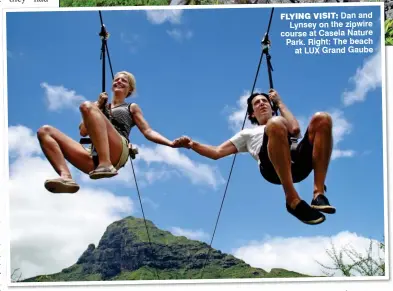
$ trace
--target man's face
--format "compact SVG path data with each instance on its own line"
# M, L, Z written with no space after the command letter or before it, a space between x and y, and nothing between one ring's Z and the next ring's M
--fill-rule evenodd
M268 119L272 117L272 109L268 99L264 96L262 95L258 95L252 100L252 104L253 108L254 111L252 116L256 118L257 120L266 122Z

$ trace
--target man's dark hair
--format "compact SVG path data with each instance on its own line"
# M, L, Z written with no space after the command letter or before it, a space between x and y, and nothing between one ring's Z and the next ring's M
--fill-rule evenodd
M272 105L269 97L266 93L256 92L255 91L247 100L247 108L248 118L252 124L259 124L256 118L255 117L251 117L252 113L254 112L252 104L252 100L257 96L261 95L266 97L269 102L269 104L271 107L272 109ZM274 112L273 113L274 115Z

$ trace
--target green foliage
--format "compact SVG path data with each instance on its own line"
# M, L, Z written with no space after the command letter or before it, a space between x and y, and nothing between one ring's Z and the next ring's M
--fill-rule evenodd
M169 4L170 0L60 0L60 7L92 7L113 6L161 6ZM191 0L190 5L211 5L224 4L223 0Z
M169 0L60 0L60 7L91 7L114 6L158 6L167 5L169 4Z
M385 30L385 45L393 45L393 19L389 19L385 21L385 26L384 24Z

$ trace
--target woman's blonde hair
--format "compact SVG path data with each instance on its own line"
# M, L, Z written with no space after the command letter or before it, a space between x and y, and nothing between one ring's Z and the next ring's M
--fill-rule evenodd
M136 81L134 75L126 71L119 71L121 72L116 73L115 77L121 74L123 74L127 76L129 87L130 85L130 90L127 95L126 97L128 97L134 93L136 89Z

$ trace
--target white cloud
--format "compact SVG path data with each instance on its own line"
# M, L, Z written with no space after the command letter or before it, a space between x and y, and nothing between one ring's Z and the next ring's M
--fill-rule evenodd
M250 91L245 91L243 95L241 95L239 99L236 103L236 107L230 109L230 113L228 119L229 125L231 130L235 132L237 132L241 130L247 111L247 98L251 95ZM244 128L249 128L254 127L246 117L246 122ZM259 91L260 90L256 89L255 92Z
M42 88L45 89L45 95L49 110L54 111L60 111L61 109L70 108L77 110L79 105L86 100L85 97L75 94L77 93L73 90L68 89L62 86L58 86L50 85L44 81L41 85Z
M178 176L179 178L180 174L175 170L166 169L168 168L166 167L162 169L156 169L150 168L144 172L144 175L148 183L151 184L157 181L163 181L167 180L171 177L174 176Z
M338 110L335 110L330 113L333 121L333 134L334 144L336 145L342 141L346 135L350 134L353 126L346 120L342 111Z
M182 10L178 9L168 10L164 9L166 10L150 10L146 11L147 17L148 20L153 24L162 24L168 21L169 22L173 24L180 24L181 22Z
M377 51L372 57L366 59L362 67L357 69L355 75L350 78L350 82L354 83L354 87L353 90L344 92L342 97L344 105L348 106L353 104L356 102L360 102L364 101L368 92L375 89L381 85L382 78L381 71L381 50L379 47Z
M128 45L131 53L136 53L137 51L137 45L139 44L140 40L140 39L139 35L135 34L130 34L121 32L120 37L121 41Z
M30 131L21 127L10 127L9 131L14 140L19 136L19 140L28 141L25 154L20 155L20 145L10 142L10 153L16 156L16 160L10 165L10 180L9 185L11 234L10 232L11 250L11 269L19 268L24 278L41 274L59 272L64 268L73 265L90 243L97 244L108 225L114 221L122 218L122 214L132 215L134 209L133 202L127 197L118 197L106 190L91 187L81 184L81 190L75 194L53 194L46 191L43 185L45 179L57 176L48 161L37 154L38 142L30 135Z
M133 162L134 169L137 180L138 186L143 187L161 181L167 181L173 178L180 178L184 177L190 180L192 184L207 185L215 189L225 181L217 168L203 163L199 163L192 160L180 152L185 149L175 149L160 145L147 146L134 144L139 150L137 157ZM135 187L134 175L129 160L125 167L120 170L118 175L110 179L103 179L98 181L92 180L86 175L81 175L81 180L88 185L96 184L102 186L110 184L113 185L119 183L127 187Z
M31 129L25 127L21 125L13 126L9 127L8 137L9 147L9 152L11 157L16 156L29 156L33 154L38 154L42 152L39 144L37 139L34 135Z
M88 179L85 183L81 175L71 166L72 173L81 188L76 194L53 194L46 191L43 184L46 179L57 176L50 164L43 156L37 139L31 130L22 126L14 126L9 128L10 143L9 148L10 153L15 159L10 165L10 210L11 230L10 236L11 244L11 269L19 268L24 278L30 277L40 274L45 274L59 272L64 268L74 264L90 243L97 244L108 225L114 221L122 218L122 214L131 215L134 211L134 203L127 197L121 197L100 188L100 182L94 183ZM205 183L214 187L223 182L221 176L210 166L193 162L177 150L157 145L155 148L141 148L138 163L144 162L148 164L157 162L166 167L172 167L173 175L183 175L189 178L194 183ZM158 177L156 170L145 172L136 170L153 183L157 179L167 179L168 175L158 169ZM196 239L206 238L206 234L200 231L183 230L179 228L174 228L177 234ZM121 171L119 175L123 175L119 182L133 180L130 166L125 170ZM143 203L155 209L160 206L150 199L143 196ZM24 148L17 142L19 140L24 140Z
M183 236L189 239L194 240L206 241L210 236L205 232L202 230L195 230L183 229L179 227L172 227L170 231L173 235L178 236Z
M331 160L334 160L339 158L348 157L354 157L355 155L355 151L351 150L344 150L334 149L332 152Z
M343 111L335 109L330 112L327 112L331 115L333 122L333 149L332 153L331 160L334 160L340 158L345 158L354 157L356 153L354 150L342 150L338 148L338 144L344 140L344 138L352 132L353 125L345 118ZM308 118L308 120L302 116L297 118L301 129L303 134L304 134L309 122L311 119L311 117Z
M170 30L167 30L168 35L177 41L181 42L181 41L190 39L193 35L192 31L186 31L184 32L179 29L174 29Z
M331 160L335 160L339 158L347 158L354 157L356 153L354 150L342 150L338 148L338 144L343 141L345 136L350 134L352 130L353 126L346 120L342 111L338 110L334 110L334 111L330 113L333 121L333 140L334 144L332 153Z
M218 170L214 167L202 163L198 163L190 159L185 155L181 153L179 149L175 149L164 146L156 145L155 147L137 146L140 150L139 158L149 165L152 163L158 163L173 167L172 168L173 172L171 174L167 169L165 174L162 173L152 179L151 173L147 173L150 180L158 177L161 178L168 178L169 175L180 174L190 179L193 184L207 184L215 188L225 182Z
M273 238L270 237L262 241L253 241L233 251L234 256L243 260L252 266L262 268L269 272L273 268L282 268L304 274L319 276L324 276L323 269L318 263L328 266L333 266L331 259L326 252L327 249L331 249L331 241L335 246L336 250L340 251L344 247L353 247L358 253L366 254L370 244L369 239L350 232L341 232L332 237L321 236L309 237L297 237L283 238L279 237ZM373 258L383 257L383 252L378 253L376 245L374 246ZM344 263L351 263L352 261L344 255ZM341 273L336 271L335 276L341 276Z

